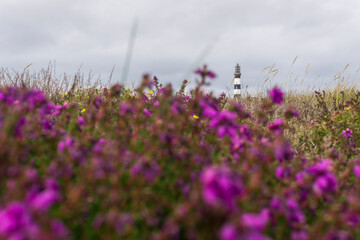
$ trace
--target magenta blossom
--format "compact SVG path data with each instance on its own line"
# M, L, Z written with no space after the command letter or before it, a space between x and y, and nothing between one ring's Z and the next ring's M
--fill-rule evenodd
M200 75L202 77L208 77L212 79L216 78L216 74L213 72L209 70L207 70L207 66L205 64L204 67L202 69L200 68L194 71L194 73Z
M280 163L281 163L285 160L289 161L293 158L295 153L293 149L292 149L290 144L286 142L276 145L275 146L275 156Z
M284 95L284 94L281 90L281 89L275 86L275 87L268 92L271 99L273 103L275 103L281 105L283 101Z
M336 192L337 182L337 180L335 176L331 173L327 173L327 174L320 176L316 179L313 185L313 191L317 194L321 196L328 192Z
M59 220L56 219L51 221L51 228L54 233L61 238L64 238L68 236L69 234L68 230L64 224Z
M151 114L151 113L146 107L143 111L146 116L150 116Z
M330 159L324 159L319 162L311 166L307 171L312 175L316 177L314 182L312 188L315 194L322 196L328 192L332 192L332 193L336 192L337 184L337 180L335 175L331 173L332 168L331 161Z
M276 134L279 134L283 132L282 126L284 121L282 120L284 119L279 118L281 119L276 119L273 123L268 125L268 129L272 131Z
M69 148L73 145L74 141L70 138L66 138L65 140L59 142L58 147L58 152L62 152L64 149Z
M357 178L360 180L360 165L355 165L353 170L354 174L356 177Z
M203 185L203 192L202 194L205 202L210 205L221 205L226 207L230 210L235 207L236 198L240 197L243 192L243 187L239 177L231 173L227 167L209 167L203 172L201 176L201 180Z
M347 128L347 129L342 131L342 135L347 139L351 138L353 133L353 131L351 129Z
M220 235L220 239L223 240L239 240L240 238L240 237L237 231L235 226L231 224L226 224L221 228Z
M236 137L237 133L238 126L235 121L236 117L236 114L232 112L228 111L220 111L222 112L218 112L218 114L211 119L209 126L217 130L217 133L220 138L227 136L232 137L230 138Z
M56 191L52 189L47 189L38 194L33 198L30 201L30 205L31 205L33 209L46 212L47 211L49 210L52 205L60 200L60 194Z
M302 223L305 222L306 218L297 201L291 198L286 201L286 208L287 206L286 213L286 217L288 221L292 224Z
M257 230L260 231L264 230L270 218L270 213L268 209L262 209L260 213L259 214L251 213L247 213L242 215L242 220L241 218L242 225L253 230Z
M292 235L291 239L294 240L305 240L309 239L308 237L308 233L305 231L294 231L293 233L292 231L291 237Z
M285 112L284 114L287 119L289 118L296 117L296 118L299 117L299 113L296 109L292 107L288 107Z
M26 205L20 202L12 202L4 209L0 210L0 238L9 239L30 239L26 237L32 236L31 240L32 239L38 239L39 227L33 221L29 212L26 207Z
M287 167L288 168L281 167L277 167L275 171L275 175L277 179L281 179L290 177L291 175L291 168Z
M330 171L331 171L332 168L331 161L330 159L324 159L316 163L309 167L308 172L313 175L318 175L325 174Z
M85 126L85 121L83 117L78 117L77 122L80 126Z

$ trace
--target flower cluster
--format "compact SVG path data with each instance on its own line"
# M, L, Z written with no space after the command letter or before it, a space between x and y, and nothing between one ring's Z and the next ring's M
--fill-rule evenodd
M269 90L268 97L256 99L251 111L245 102L236 102L222 94L218 97L211 93L205 94L201 87L207 84L205 80L216 75L205 67L196 71L202 78L195 90L185 95L186 81L180 92L175 94L170 84L163 86L145 74L140 87L133 91L119 85L85 94L75 93L59 94L58 102L52 103L42 91L9 87L0 88L0 239L212 239L355 239L359 236L360 214L360 161L358 154L360 118L355 103L348 109L340 109L342 114L321 119L327 124L315 121L310 125L293 106L284 106L284 94L278 86Z

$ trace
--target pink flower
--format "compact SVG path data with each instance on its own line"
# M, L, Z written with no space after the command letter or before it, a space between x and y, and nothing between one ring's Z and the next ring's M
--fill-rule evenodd
M203 77L208 77L212 79L216 78L216 74L213 72L209 70L207 70L207 66L205 64L204 67L202 69L200 68L194 71L194 73L199 75Z
M42 192L38 194L33 198L30 201L30 205L35 209L41 211L48 211L49 209L54 203L59 201L60 199L60 194L52 189L47 189Z
M146 107L143 111L146 116L150 116L151 114L151 113Z
M0 211L0 238L9 239L30 239L27 237L31 236L33 240L34 239L38 239L39 228L37 224L33 222L32 218L25 204L18 202L11 202L6 208Z
M276 134L279 134L283 132L282 126L284 121L282 120L284 119L279 118L281 119L276 119L273 123L268 125L268 129L272 131Z
M360 165L355 165L353 171L355 176L360 180Z
M77 122L80 126L84 126L85 125L85 121L83 117L79 117L77 120Z
M203 197L205 202L210 205L221 205L226 207L230 210L235 207L235 201L237 197L241 196L243 191L242 187L242 183L238 177L231 173L229 169L225 167L209 167L203 172L201 176L201 180L203 185Z
M240 238L235 226L231 224L226 224L221 228L220 235L220 239L223 240L239 240Z
M280 88L279 88L275 86L272 90L269 91L269 95L273 103L279 104L280 105L282 104L284 95Z
M351 138L353 133L351 129L347 128L347 129L342 131L342 133L345 137L347 139Z
M242 215L242 225L253 230L255 230L262 231L266 226L270 218L270 213L268 209L263 209L259 214L251 213L247 213Z
M321 176L320 176L316 179L313 185L313 190L316 194L321 195L323 195L328 192L336 192L337 183L337 179L336 178L333 174L329 173L326 174Z
M69 233L67 228L66 227L61 221L56 219L57 220L52 220L51 223L51 228L54 233L61 238L63 238L67 237Z

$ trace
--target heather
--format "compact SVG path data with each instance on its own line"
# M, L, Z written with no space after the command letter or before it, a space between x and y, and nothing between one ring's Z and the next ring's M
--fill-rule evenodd
M220 239L225 240L248 239L359 239L360 207L359 201L360 161L358 157L359 133L360 94L353 88L343 88L330 91L318 91L305 94L292 94L277 87L270 88L261 96L244 96L239 99L204 92L203 87L216 80L216 74L205 67L196 70L198 82L194 89L188 89L186 80L177 92L170 84L162 85L156 77L144 76L140 84L133 89L119 84L88 86L78 74L71 80L65 77L59 85L48 70L32 76L25 72L12 77L4 71L0 74L2 86L0 91L0 239Z

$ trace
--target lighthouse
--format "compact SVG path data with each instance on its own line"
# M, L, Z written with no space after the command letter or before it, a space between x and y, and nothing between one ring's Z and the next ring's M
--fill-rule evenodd
M241 94L241 76L240 67L238 63L235 67L234 80L233 78L234 86L234 98L236 98L240 96Z

